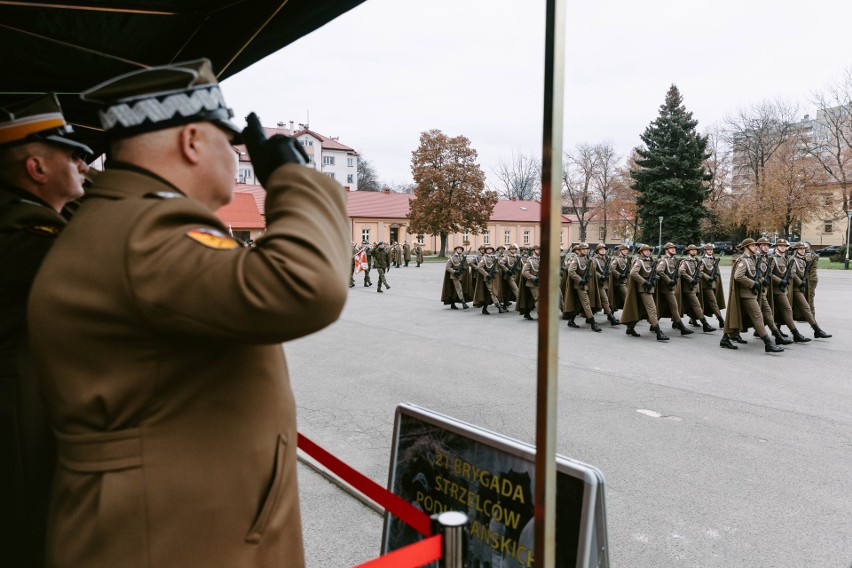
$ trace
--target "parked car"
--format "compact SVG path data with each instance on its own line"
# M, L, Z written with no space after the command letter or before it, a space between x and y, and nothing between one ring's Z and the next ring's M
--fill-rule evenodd
M817 252L820 257L828 257L836 255L840 252L840 246L836 245L830 245L821 249Z
M724 255L731 255L735 253L736 249L736 243L727 241L722 242L714 242L714 253Z

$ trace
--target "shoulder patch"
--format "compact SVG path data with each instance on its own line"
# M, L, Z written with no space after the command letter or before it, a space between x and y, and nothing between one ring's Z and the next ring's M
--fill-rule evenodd
M57 226L51 225L33 225L26 228L30 233L44 236L55 237L61 232L61 228Z
M186 236L195 241L209 248L225 250L232 250L240 246L234 239L223 233L217 230L208 228L198 228L187 232Z

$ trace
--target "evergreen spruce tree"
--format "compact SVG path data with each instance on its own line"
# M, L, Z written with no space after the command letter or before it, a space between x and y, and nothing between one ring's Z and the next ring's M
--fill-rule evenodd
M639 193L637 204L642 242L653 243L659 239L659 216L663 216L662 242L671 241L680 244L698 244L701 236L700 221L709 214L703 204L707 195L707 182L711 178L703 163L710 156L707 151L708 139L696 132L697 122L683 105L683 99L677 87L673 84L668 91L664 103L660 108L658 118L649 125L641 137L646 147L638 149L639 158L636 162L637 168L629 172L634 181L633 188Z

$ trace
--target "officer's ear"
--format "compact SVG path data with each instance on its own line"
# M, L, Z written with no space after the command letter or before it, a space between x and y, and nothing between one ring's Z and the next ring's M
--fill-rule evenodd
M178 134L178 141L179 151L182 157L191 164L196 165L201 162L202 151L204 144L204 132L199 126L200 123L190 123L180 127Z
M31 154L26 157L24 164L27 175L37 184L44 185L48 183L48 177L46 161L42 155L36 154Z

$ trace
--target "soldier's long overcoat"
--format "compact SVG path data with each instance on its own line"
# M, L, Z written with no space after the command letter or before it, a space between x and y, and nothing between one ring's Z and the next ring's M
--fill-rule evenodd
M29 313L34 350L41 363L50 414L59 441L58 464L52 492L48 534L48 566L64 568L182 568L193 566L244 568L303 566L296 473L296 416L282 342L315 332L336 320L345 303L350 231L343 188L329 178L303 166L288 163L271 174L266 198L267 230L252 249L238 246L212 211L148 171L116 165L99 176L80 209L48 255L33 285Z

